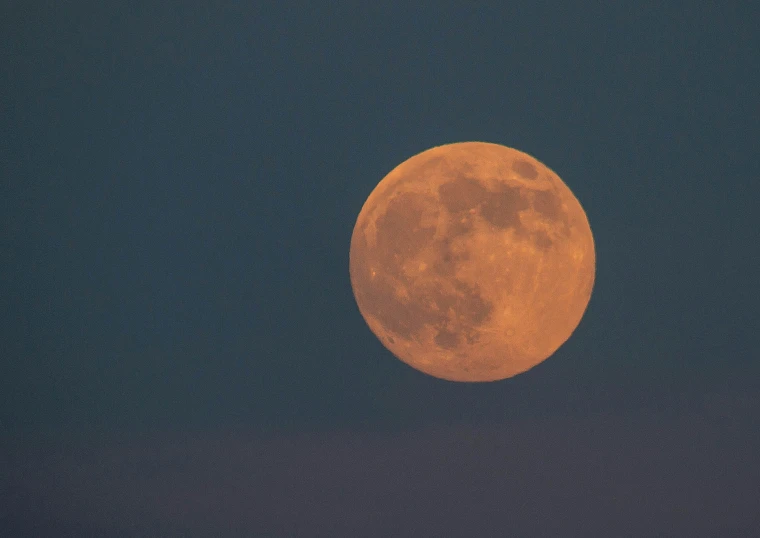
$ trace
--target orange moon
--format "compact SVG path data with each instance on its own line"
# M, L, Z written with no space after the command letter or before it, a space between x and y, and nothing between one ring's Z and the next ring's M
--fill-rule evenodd
M379 182L362 207L353 230L350 249L350 278L357 305L369 328L394 355L407 364L430 375L447 380L473 382L501 380L522 373L548 358L569 338L578 325L590 299L595 276L595 251L592 233L585 212L573 193L553 171L530 155L502 145L482 142L463 142L434 147L404 161Z

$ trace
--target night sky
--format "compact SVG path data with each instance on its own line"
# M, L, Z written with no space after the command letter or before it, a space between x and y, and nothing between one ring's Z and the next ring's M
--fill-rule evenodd
M661 2L429 2L186 2L14 2L0 10L0 535L5 536L745 536L760 536L760 270L760 88L760 26L753 3ZM356 217L371 190L396 165L431 146L470 140L494 142L526 151L556 171L582 203L594 233L597 261L595 289L581 325L553 357L524 374L495 383L453 383L426 376L394 358L368 329L354 301L348 274L349 243Z

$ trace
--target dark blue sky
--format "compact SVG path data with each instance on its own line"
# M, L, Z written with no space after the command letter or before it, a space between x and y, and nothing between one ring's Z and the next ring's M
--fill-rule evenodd
M407 3L238 3L194 2L19 3L1 8L2 82L0 119L0 431L13 438L20 469L66 449L25 439L65 432L85 443L97 436L196 431L202 439L230 429L276 444L275 436L329 436L342 431L360 443L380 434L380 447L401 435L412 463L432 447L455 445L487 423L498 439L509 439L513 424L536 424L549 443L601 447L567 464L581 477L586 460L636 458L615 443L611 424L632 422L636 438L651 438L664 430L687 432L662 449L678 460L692 436L717 438L714 455L760 449L756 431L760 402L757 355L760 165L757 158L760 45L752 3L524 3L519 6L465 2ZM555 356L522 376L492 384L456 384L428 377L395 360L368 330L354 302L348 276L348 249L355 218L372 189L394 165L431 146L466 140L497 142L535 155L559 174L583 204L595 235L598 268L594 293L581 326ZM64 510L51 500L65 494L16 470L9 495L17 505L0 517L22 530L40 519L79 530L106 528L71 506ZM692 535L687 514L700 512L697 502L674 513L623 512L604 529L615 534L629 519L651 521L653 534ZM239 531L305 536L345 532L310 519L308 507L296 517L282 508L291 528L239 518ZM425 535L424 512L403 515L393 503L379 512ZM347 527L346 535L404 535L376 519ZM325 487L356 489L358 471L331 485L330 458L313 466ZM703 529L745 531L756 516L719 509L733 518ZM744 490L716 468L698 457L707 484L722 476L725 491ZM165 513L143 528L203 534L201 527L173 527ZM442 469L422 490L441 488L463 486ZM193 452L200 462L192 468L213 469L220 461ZM369 507L394 494L366 492ZM496 519L495 535L509 534L508 519ZM676 477L659 491L678 491L686 482ZM329 497L329 513L342 514L340 498ZM124 530L123 512L107 520ZM756 461L743 476L760 478ZM590 478L602 499L606 484ZM79 484L99 480L83 471ZM480 447L491 462L499 451ZM147 454L161 443L146 440ZM631 491L647 491L641 479Z

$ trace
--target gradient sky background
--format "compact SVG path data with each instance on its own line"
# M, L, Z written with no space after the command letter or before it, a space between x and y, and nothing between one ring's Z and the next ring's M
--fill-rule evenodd
M5 536L123 535L400 536L751 536L760 531L760 331L759 121L760 41L753 3L566 2L480 3L253 2L21 2L3 7L0 22L3 82L0 100L0 531ZM595 235L598 274L591 302L578 330L554 357L517 378L491 384L458 384L427 377L393 358L367 328L353 300L348 274L349 242L356 216L373 187L397 164L428 147L467 139L501 143L533 154L559 174L583 204Z

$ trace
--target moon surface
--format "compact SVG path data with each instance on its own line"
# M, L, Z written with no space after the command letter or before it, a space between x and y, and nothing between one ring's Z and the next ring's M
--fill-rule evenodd
M362 207L353 230L350 249L350 277L357 305L369 328L396 357L416 369L442 379L471 382L500 380L522 373L548 358L567 340L579 324L590 299L595 276L594 240L585 212L572 192L552 170L528 154L495 143L463 142L431 148L404 161L379 182Z

